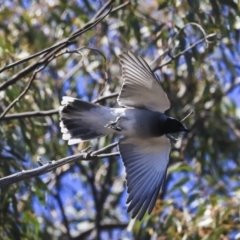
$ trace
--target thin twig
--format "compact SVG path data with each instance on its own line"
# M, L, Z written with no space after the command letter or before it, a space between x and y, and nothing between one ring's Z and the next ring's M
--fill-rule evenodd
M183 122L184 121L195 112L191 111L179 122Z
M84 57L81 51L81 50L85 49L89 49L91 51L95 51L101 55L104 59L105 63L106 62L106 58L104 54L99 50L98 49L85 46L72 50L66 49L65 51L60 53L56 55L57 57L62 55L66 53L75 53L80 54L82 58L81 59L66 75L62 78L59 84L63 84L67 80L76 73L83 64Z
M111 13L115 12L123 8L129 4L130 4L130 0L129 0L124 3L112 9Z
M205 39L206 44L208 45L210 43L207 39L206 37L207 35L205 31L202 27L202 26L194 22L190 22L190 23L185 24L184 27L181 28L173 38L171 41L170 45L169 50L168 52L170 53L173 48L174 50L174 46L173 46L175 42L175 41L185 29L189 26L193 26L198 28L198 31L199 29Z
M107 99L116 97L120 94L117 92L111 94L101 97L100 97L92 101L94 103L98 103L103 101Z
M201 39L196 42L188 47L188 48L183 51L182 51L178 54L174 56L171 56L170 59L159 66L155 67L152 71L154 72L158 70L159 69L160 69L164 66L168 65L169 64L174 60L178 58L196 46L201 43L205 41L207 40L205 39L211 38L216 36L216 33L212 33Z
M104 54L99 50L95 48L92 48L87 46L84 46L80 47L76 49L71 50L67 49L64 49L66 50L57 54L55 54L55 58L56 57L63 55L67 53L75 53L80 54L83 58L83 53L82 55L81 50L86 49L93 51L95 51L99 53L104 59L106 62L106 58Z
M70 69L71 70L67 72L66 75L64 75L60 82L59 81L58 85L61 86L68 80L82 67L83 63L82 59L83 60L82 58L74 67Z
M113 4L114 0L110 0L104 5L103 6L97 13L93 18L92 21L93 19L93 21L98 19L101 18L101 17L106 9L109 7L111 10L110 10L111 12L113 5L112 7L112 2Z
M151 68L154 69L160 64L163 58L167 55L169 55L172 61L172 56L171 51L173 50L175 41L177 38L181 33L181 32L185 30L189 25L197 27L203 35L206 43L207 45L211 42L209 41L208 41L206 37L207 35L203 28L198 24L193 22L189 23L188 23L176 33L174 37L172 38L167 50L156 59L150 64Z
M11 108L27 93L31 86L38 72L42 71L49 63L50 61L46 62L42 67L37 70L35 70L27 85L24 90L15 100L11 102L8 106L0 116L0 119L3 119L4 117Z
M112 7L112 5L111 5L114 0L109 0L97 13L89 23L90 23L90 26L87 26L85 25L84 29L81 29L77 30L73 33L70 36L67 40L67 41L71 41L83 33L87 31L93 27L94 25L95 26L100 22L110 13L111 13ZM109 8L105 14L103 14L104 12L108 7L110 7ZM91 26L92 24L93 26Z

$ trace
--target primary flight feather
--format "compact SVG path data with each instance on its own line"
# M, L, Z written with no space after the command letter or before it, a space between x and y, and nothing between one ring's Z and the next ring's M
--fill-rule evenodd
M121 91L118 97L118 104L126 108L109 108L71 97L63 97L62 104L60 108L61 121L60 125L64 140L68 140L68 144L74 144L114 133L118 133L122 135L118 143L120 153L126 169L127 190L129 195L127 201L128 205L128 212L132 212L132 218L137 217L141 220L147 210L150 215L157 198L160 190L165 180L171 146L170 140L164 135L182 131L188 132L181 122L166 115L164 113L170 106L170 102L159 81L143 58L137 56L130 51L120 54L120 63L122 68L123 84Z

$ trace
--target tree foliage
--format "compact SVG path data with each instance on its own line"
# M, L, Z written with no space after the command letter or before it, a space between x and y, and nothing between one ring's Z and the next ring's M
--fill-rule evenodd
M74 1L24 1L15 0L3 2L0 6L0 119L1 123L0 132L0 233L1 239L117 239L119 235L131 239L240 239L239 209L240 137L240 97L239 93L240 77L240 19L239 10L240 4L233 0L143 1L94 1L90 0ZM96 156L82 153L89 145L94 152L118 140L115 135L70 147L61 139L58 110L62 96L67 95L110 106L117 106L116 97L120 90L122 81L118 55L125 50L130 50L142 56L148 61L155 73L159 75L163 86L171 101L171 108L166 114L182 120L190 111L195 112L183 122L191 129L191 133L174 136L178 138L171 154L166 186L160 194L152 215L146 215L142 222L132 221L126 211L125 170L115 148L98 151ZM78 154L70 163L65 161L60 165L58 161L74 154ZM42 172L30 172L42 168Z

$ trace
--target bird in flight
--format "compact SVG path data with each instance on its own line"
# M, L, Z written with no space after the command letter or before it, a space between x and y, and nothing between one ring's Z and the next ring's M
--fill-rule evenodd
M189 130L183 126L181 122L164 114L165 111L170 108L170 103L168 98L161 86L160 82L144 59L129 51L121 54L119 58L122 70L123 83L122 88L117 100L121 108L110 108L67 96L63 97L60 109L60 125L64 140L68 140L69 145L74 144L115 133L118 133L122 135L118 143L120 154L126 169L126 180L128 196L127 203L129 204L128 208L128 212L132 212L132 218L138 217L140 221L146 212L151 213L156 202L160 190L165 180L171 147L170 139L165 135L182 131L187 133Z

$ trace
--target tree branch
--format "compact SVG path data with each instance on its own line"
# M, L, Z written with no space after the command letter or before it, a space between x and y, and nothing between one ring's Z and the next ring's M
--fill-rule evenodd
M5 65L1 70L0 68L0 73L6 70L16 66L29 60L39 56L42 56L40 61L36 61L13 76L7 81L0 84L0 91L4 90L5 89L9 86L14 84L15 83L23 77L24 77L36 69L49 59L56 55L59 52L68 46L74 43L74 39L75 39L98 24L100 22L109 14L111 13L113 0L109 0L96 14L92 19L81 28L76 31L69 36L69 37L54 45L47 49L43 50L40 52L21 60L11 64L7 65ZM105 9L109 8L107 11Z
M129 4L130 2L130 0L129 0L124 3L112 9L111 13L115 12L123 8Z
M0 119L4 118L4 117L11 108L27 93L31 86L38 72L39 72L45 68L50 62L52 60L48 60L43 66L36 70L35 70L30 79L27 85L23 91L15 100L11 102L8 106L0 116Z
M16 119L28 118L33 117L41 117L54 115L59 113L59 109L50 109L52 110L40 111L34 111L18 113L10 114L7 115L2 118L0 118L0 122L2 121L6 121ZM105 101L107 99L113 98L119 95L119 94L120 93L116 92L102 97L100 97L92 101L93 103L97 103Z
M216 33L212 33L212 34L207 35L193 44L191 45L183 51L182 51L176 55L174 56L170 55L169 52L170 51L172 50L170 49L157 59L156 61L160 58L162 58L162 56L168 54L170 57L170 59L159 66L155 67L155 61L150 65L154 66L154 68L152 70L153 72L157 71L157 70L162 68L162 67L167 65L171 63L174 60L185 54L187 52L199 44L205 41L209 38L215 37L217 35Z
M20 172L4 177L0 179L0 188L2 188L14 183L42 175L51 171L59 167L69 163L72 163L79 160L86 160L84 161L94 160L107 157L115 156L119 156L119 152L110 153L102 154L98 154L94 155L90 153L84 152L83 152L67 157L66 157L56 161L54 160L47 163L34 169L30 170L24 170ZM107 149L106 146L105 149Z
M5 116L3 117L5 118L0 118L0 121L5 121L15 119L19 119L33 117L38 117L49 116L54 115L59 113L59 109L51 109L53 110L39 111L25 112L19 113L9 114Z
M176 59L190 50L199 44L203 42L205 42L207 46L210 42L211 43L208 39L214 37L218 36L216 35L218 34L214 33L207 35L203 28L198 24L193 22L192 22L187 24L182 28L180 29L172 39L167 50L160 56L153 61L152 62L150 65L153 72L154 72L159 69L166 65L168 65L171 61ZM188 26L190 26L197 27L200 32L202 33L203 37L198 41L193 44L183 51L178 54L174 56L172 56L171 52L174 48L174 43L177 38ZM170 60L167 61L159 66L158 66L166 55L170 56Z

